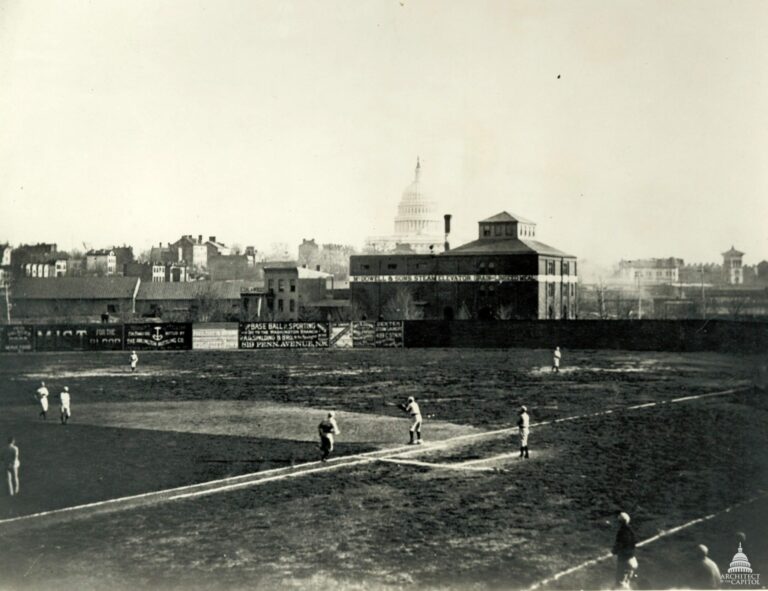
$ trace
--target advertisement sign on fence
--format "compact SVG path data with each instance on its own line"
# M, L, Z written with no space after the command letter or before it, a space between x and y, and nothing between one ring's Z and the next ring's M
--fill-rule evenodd
M375 348L376 322L359 321L353 323L353 348Z
M145 324L125 324L125 350L133 349L178 350L188 350L192 348L192 325L188 323L149 323Z
M381 321L376 323L375 330L375 346L383 348L400 347L404 346L403 330L404 323L401 321Z
M329 338L328 325L324 323L304 322L254 322L250 323L239 323L239 349L278 348L323 348L328 347Z
M14 325L7 325L4 331L4 337L2 341L2 351L7 352L24 352L33 351L34 335L32 326Z
M36 351L73 351L96 350L122 350L123 329L122 325L53 325L41 325L34 327Z
M337 348L353 348L353 323L348 322L346 323L335 323L331 324L330 329L329 346Z

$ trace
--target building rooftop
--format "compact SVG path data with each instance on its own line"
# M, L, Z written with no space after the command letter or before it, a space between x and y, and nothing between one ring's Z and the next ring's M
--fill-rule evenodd
M133 277L64 277L60 278L22 278L15 282L11 293L14 298L31 300L38 299L119 299L132 298L136 290L139 280Z
M182 282L143 282L139 288L136 300L191 300L201 297L211 297L215 299L224 299L235 300L240 298L241 291L260 285L260 283L242 280L234 280L230 281L204 281Z
M523 217L511 214L505 211L503 211L489 218L483 220L479 223L500 222L517 222L529 224L534 224L536 223Z
M575 257L565 253L555 248L534 240L529 240L502 238L497 239L493 238L485 238L468 243L442 253L437 256L466 255L489 254L534 254L554 256Z
M737 257L742 256L746 253L736 250L732 245L731 249L723 253L722 252L722 256Z

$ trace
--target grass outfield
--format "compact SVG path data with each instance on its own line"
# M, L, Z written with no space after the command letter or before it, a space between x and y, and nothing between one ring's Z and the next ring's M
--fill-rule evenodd
M407 421L393 403L413 393L428 416L424 435L433 441L514 425L516 405L527 403L533 423L611 409L615 413L531 429L531 460L504 459L501 473L375 462L219 494L7 533L1 528L0 572L10 588L122 589L326 588L523 588L609 549L616 530L605 523L620 509L629 511L641 539L768 491L768 411L764 398L746 392L627 411L621 407L725 389L748 381L759 359L707 354L673 354L581 351L566 354L565 372L553 376L547 369L548 351L425 350L419 351L234 352L142 354L139 376L126 373L124 354L54 354L0 357L0 435L15 432L22 452L22 495L2 508L17 515L306 462L315 459L314 428L325 409L341 409L338 455L392 447L407 436ZM768 572L768 550L759 533L766 531L766 503L759 501L643 549L639 556L647 582L658 588L682 583L692 541L707 543L721 568L728 568L734 531L748 532L746 549L755 570ZM467 462L511 452L517 443L512 435L421 451L416 460L427 462ZM53 393L66 384L73 392L73 424L38 423L31 394L43 378ZM554 588L600 588L610 583L613 563L605 562L548 585Z

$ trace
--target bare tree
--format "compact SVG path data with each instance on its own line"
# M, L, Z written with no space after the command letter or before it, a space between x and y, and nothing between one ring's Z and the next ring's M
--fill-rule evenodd
M456 320L472 320L472 315L471 311L466 302L462 302L456 314Z
M383 314L385 320L414 320L423 318L423 311L416 304L412 293L410 289L405 287L399 287L392 299L387 302L384 307Z

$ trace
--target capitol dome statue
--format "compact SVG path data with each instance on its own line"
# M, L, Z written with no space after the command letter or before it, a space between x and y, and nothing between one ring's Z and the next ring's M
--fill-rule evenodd
M367 238L366 247L375 252L387 252L398 251L419 253L442 252L444 239L441 218L438 213L437 202L429 199L423 189L421 178L421 167L420 161L418 157L413 180L403 192L394 221L394 234L387 236L374 236Z
M741 543L740 543L736 554L734 555L727 572L730 574L733 573L752 573L751 565L747 557L743 552Z

